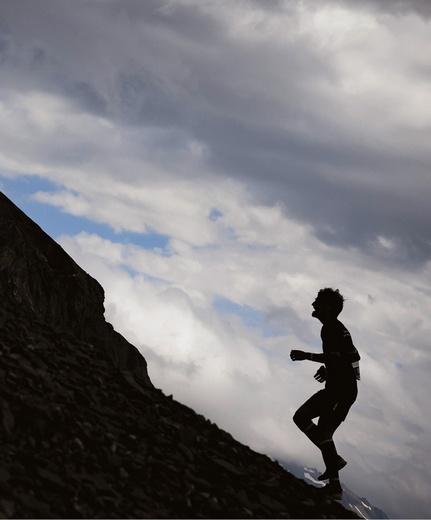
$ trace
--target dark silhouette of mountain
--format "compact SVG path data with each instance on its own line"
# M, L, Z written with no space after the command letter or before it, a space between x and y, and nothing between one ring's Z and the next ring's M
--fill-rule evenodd
M104 291L100 284L76 264L69 255L36 224L0 192L0 293L6 295L19 306L29 309L39 318L55 325L73 334L77 339L84 340L106 351L117 367L130 370L146 386L153 386L148 375L146 361L136 348L128 342L104 319Z
M336 502L322 497L316 488L295 477L276 462L240 443L207 419L153 387L147 373L146 362L137 350L104 321L103 291L99 284L87 274L51 239L2 194L0 201L0 356L0 518L357 518L355 514Z

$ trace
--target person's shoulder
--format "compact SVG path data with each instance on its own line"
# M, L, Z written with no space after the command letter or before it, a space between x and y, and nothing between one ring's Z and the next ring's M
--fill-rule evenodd
M338 332L342 337L344 341L352 342L351 334L350 333L346 326L341 322L338 320L337 320L339 325L338 326Z
M337 319L337 322L338 328L344 332L347 332L349 335L349 332L347 328L341 321Z
M347 330L347 327L338 319L337 318L336 323L338 328L342 330Z
M337 331L342 330L346 328L338 319L334 319L325 323L323 326L325 329L326 330Z
M324 324L322 328L323 329L325 334L339 337L350 336L350 334L348 330L342 322L337 319L331 321Z

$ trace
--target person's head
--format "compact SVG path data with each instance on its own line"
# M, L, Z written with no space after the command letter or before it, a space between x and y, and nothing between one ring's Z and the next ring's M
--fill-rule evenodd
M337 318L343 309L344 299L337 288L336 290L329 288L324 288L319 291L317 296L312 305L314 309L312 316L316 317L322 322Z

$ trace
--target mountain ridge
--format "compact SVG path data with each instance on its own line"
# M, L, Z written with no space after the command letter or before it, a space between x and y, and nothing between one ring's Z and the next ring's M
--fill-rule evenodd
M152 386L148 373L146 361L139 351L114 329L104 318L104 291L100 284L88 274L48 235L0 191L0 291L18 305L24 306L30 310L38 317L71 333L77 338L87 341L105 350L118 368L128 368L147 386Z
M60 247L6 197L0 194L0 291L3 304L0 308L0 443L0 517L9 518L358 518L340 504L323 497L313 488L284 469L276 462L242 444L209 420L155 388L148 375L146 362L137 349L105 323L102 287L78 266Z
M366 498L359 496L343 483L341 483L343 490L343 498L340 502L345 508L357 513L360 517L365 518L370 520L375 519L388 519L388 517L384 511L377 507L372 505ZM315 468L311 468L293 463L284 461L280 463L283 467L297 477L316 486L317 488L321 487L325 484L317 479L322 473Z

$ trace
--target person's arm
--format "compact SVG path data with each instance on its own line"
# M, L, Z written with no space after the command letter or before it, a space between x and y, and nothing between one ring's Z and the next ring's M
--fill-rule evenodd
M319 382L320 383L322 383L326 381L326 375L327 377L326 369L325 365L321 365L314 376L315 380Z
M308 360L317 362L321 363L325 363L326 358L325 354L321 353L312 353L306 352L299 350L292 350L290 354L290 356L293 361L297 361Z
M350 334L347 329L343 332L341 340L337 340L337 338L333 338L332 344L335 349L327 355L335 356L347 363L350 363L354 372L356 379L360 381L360 371L359 362L361 358L358 351L354 345Z
M342 344L339 353L340 357L344 359L351 364L356 378L358 380L360 380L360 371L359 362L361 358L358 351L354 345L351 337L349 332L345 329L343 336Z

